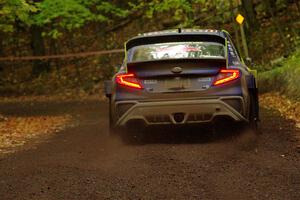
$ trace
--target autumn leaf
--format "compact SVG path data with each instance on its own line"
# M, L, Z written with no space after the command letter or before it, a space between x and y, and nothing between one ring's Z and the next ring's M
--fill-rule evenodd
M281 116L287 119L292 120L296 123L295 124L296 128L300 128L300 102L298 101L293 101L284 96L279 94L280 93L267 93L260 96L260 104L264 107L277 110L280 112ZM298 130L298 135L294 135L298 140L298 144L300 148L300 135Z
M0 153L7 153L15 151L15 147L22 146L31 140L40 136L50 135L61 131L71 124L72 118L70 115L63 115L61 116L55 116L21 117L6 117L2 116L1 119L4 119L0 123Z

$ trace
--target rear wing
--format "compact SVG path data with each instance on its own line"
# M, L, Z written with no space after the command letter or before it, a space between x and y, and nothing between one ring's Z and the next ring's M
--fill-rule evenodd
M207 42L216 42L221 44L226 45L226 38L219 35L199 34L174 34L172 35L161 35L142 37L137 37L132 39L125 43L125 50L127 51L135 46L153 44L157 43L180 42L197 42L195 41L202 42L200 41Z

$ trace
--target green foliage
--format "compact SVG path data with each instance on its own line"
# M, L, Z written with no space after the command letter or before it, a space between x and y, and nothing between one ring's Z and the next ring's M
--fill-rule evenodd
M158 0L146 1L141 0L136 3L129 3L133 11L134 10L139 10L143 9L145 12L145 16L149 19L153 19L156 15L161 14L163 15L168 14L171 16L168 20L178 21L178 27L197 27L196 21L203 18L203 14L208 14L209 10L213 10L214 14L213 17L209 12L210 17L209 18L213 19L217 22L224 23L224 20L230 19L230 15L232 11L230 10L229 1L223 0Z
M33 16L36 25L42 26L47 24L51 24L55 26L66 28L67 30L71 30L75 28L79 28L83 26L87 21L91 21L94 17L89 9L75 0L63 0L65 1L57 0L45 0L40 3L36 4L39 9L39 13ZM58 36L58 30L54 29L51 33L54 37Z
M0 31L7 32L11 32L14 30L14 26L17 22L21 25L29 27L32 25L44 26L51 30L46 34L54 38L58 38L62 34L63 30L71 31L71 30L80 28L90 22L98 22L100 23L112 21L114 17L125 17L129 14L128 10L119 8L119 7L109 1L99 0L43 0L37 3L32 3L31 1L21 0L0 0Z
M33 13L37 12L37 9L35 5L29 3L24 0L0 0L0 31L7 32L12 32L16 23L22 23L28 25L29 25L34 22L30 19L30 14Z
M151 2L147 5L149 8L146 14L147 14L148 17L152 17L154 12L166 12L174 9L175 13L175 18L180 17L180 13L191 12L192 12L192 7L191 2L190 2L187 0L167 0L163 1L153 1Z
M299 85L300 79L300 49L299 49L291 56L286 61L282 62L282 66L266 72L259 74L259 88L260 86L262 92L264 92L275 91L280 92L294 99L296 99L300 100L300 89Z
M103 12L105 14L110 14L120 17L124 17L128 16L129 12L129 10L119 8L119 7L111 3L107 2L101 2L100 4L99 1L95 1L95 2L99 2L96 4L96 8L98 12Z
M34 16L34 20L37 25L42 26L49 24L52 26L52 30L50 30L48 34L54 38L58 38L61 34L60 29L69 31L80 28L86 24L90 22L106 22L110 21L112 16L121 17L127 16L128 12L127 10L123 10L115 5L107 1L85 0L63 0L65 1L57 0L45 0L37 4L37 6L39 9L39 13Z
M169 21L176 21L177 26L184 27L196 27L195 20L202 21L207 19L202 20L204 12L209 12L213 10L214 14L211 21L218 23L222 23L230 17L229 1L223 0L153 0L147 1L143 0L129 1L125 3L106 0L41 0L34 4L32 0L0 0L0 5L3 5L0 11L0 22L1 30L12 31L16 21L20 22L24 26L38 25L47 29L47 35L49 35L53 38L57 38L65 31L69 31L80 28L91 22L104 23L112 23L117 21L118 19L127 17L131 14L142 11L144 16L149 20L154 19L157 14L170 16Z
M162 13L172 11L173 19L177 21L181 21L184 23L190 23L189 20L188 15L191 14L192 14L193 10L192 9L192 5L190 1L186 0L165 0L160 2L154 1L152 1L148 6L149 8L146 13L147 17L152 18L155 13Z

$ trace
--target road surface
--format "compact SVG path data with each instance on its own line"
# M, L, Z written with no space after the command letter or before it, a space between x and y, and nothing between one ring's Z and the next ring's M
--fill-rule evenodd
M256 136L250 133L238 132L211 137L210 133L200 130L152 130L142 142L126 143L118 138L108 138L107 104L103 102L91 101L86 101L82 103L78 102L18 103L9 103L0 105L1 112L10 115L45 115L71 114L79 120L77 125L57 134L51 138L12 154L0 157L0 199L6 200L13 199L52 199L179 199L289 199L300 200L300 153L294 148L295 142L291 135L297 131L293 123L285 120L273 111L262 109L262 120L261 127L262 135Z

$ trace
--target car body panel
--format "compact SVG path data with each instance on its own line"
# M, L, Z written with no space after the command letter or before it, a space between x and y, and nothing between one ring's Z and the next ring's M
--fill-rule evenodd
M258 119L258 106L257 89L255 77L243 62L236 50L228 33L221 31L204 31L200 30L191 32L189 31L181 30L181 32L155 32L138 36L128 41L125 45L126 52L124 62L118 73L113 77L112 81L105 83L106 96L110 98L110 104L111 120L114 126L124 126L128 123L135 120L143 121L144 125L172 125L196 123L206 123L211 122L216 118L220 116L228 117L235 121L248 122L249 118L251 99L251 95L255 95L256 116ZM211 41L213 40L224 44L226 49L226 59L177 59L155 60L140 62L131 62L131 49L139 45L149 44L157 42L184 41L191 41L191 39L205 41L205 39ZM238 69L241 75L238 79L215 87L213 83L221 69ZM115 79L116 75L125 73L131 73L135 74L143 88L139 89L132 88L116 84ZM174 117L174 113L183 114L183 118L178 124ZM212 117L202 121L204 115ZM162 116L165 120L153 120ZM197 119L197 115L200 120L188 120L191 118Z
M209 98L205 99L183 100L164 100L146 102L132 101L128 101L118 102L116 106L120 106L120 104L132 104L132 106L120 117L116 123L117 126L124 126L128 121L135 120L143 120L146 125L150 125L167 124L171 125L181 124L206 123L211 122L218 116L230 116L233 120L240 121L248 121L242 114L246 108L243 98L238 96L227 96L229 97ZM235 109L230 105L226 103L228 100L235 101L240 103L239 107L241 108L240 112ZM176 120L175 114L182 114L183 117L182 120Z

